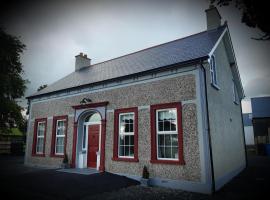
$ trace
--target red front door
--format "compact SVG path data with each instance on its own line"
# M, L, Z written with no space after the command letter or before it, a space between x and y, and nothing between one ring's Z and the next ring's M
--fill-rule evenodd
M99 125L89 125L88 128L88 151L87 162L87 166L90 167L96 168L97 164L97 157L96 152L98 152L99 148Z

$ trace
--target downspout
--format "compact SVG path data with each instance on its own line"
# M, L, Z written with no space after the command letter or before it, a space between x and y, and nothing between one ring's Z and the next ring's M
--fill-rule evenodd
M206 107L206 114L208 130L207 133L208 131L208 137L209 149L210 157L211 173L211 174L212 183L211 188L213 194L216 190L215 188L215 184L214 167L213 160L212 147L211 136L210 132L209 111L208 103L207 86L206 75L206 71L202 63L202 61L200 64L203 70L204 78L205 95Z
M247 150L245 136L244 124L243 120L242 105L241 103L242 99L241 99L240 103L239 101L241 113L242 124L240 125L242 125L243 137L244 144L245 154L245 169L248 165L247 152Z

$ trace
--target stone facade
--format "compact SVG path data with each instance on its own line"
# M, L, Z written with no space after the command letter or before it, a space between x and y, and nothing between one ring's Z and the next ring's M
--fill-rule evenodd
M31 106L31 111L30 128L28 132L26 161L26 164L58 167L62 161L62 158L50 157L51 148L52 122L53 116L68 115L67 150L68 157L71 158L72 154L73 133L74 111L72 106L77 105L85 97L89 98L94 102L99 102L108 101L107 109L106 124L105 163L105 170L110 172L141 176L143 165L149 166L150 177L157 177L170 179L183 180L200 181L201 176L200 157L198 142L197 114L196 93L196 80L195 73L185 73L176 77L168 78L160 80L154 80L150 82L133 85L80 95L48 100L34 103ZM182 115L184 147L184 157L185 165L155 164L150 163L150 155L151 151L150 138L150 105L175 102L185 102L182 107ZM139 162L133 162L113 161L113 138L114 128L113 124L114 118L114 109L128 108L131 107L139 107L138 118L138 154ZM47 126L45 152L45 157L31 157L34 127L34 121L38 118L47 118Z

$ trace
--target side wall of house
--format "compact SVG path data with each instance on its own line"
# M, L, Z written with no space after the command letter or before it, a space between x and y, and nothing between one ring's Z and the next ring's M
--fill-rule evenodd
M241 103L235 104L233 98L233 89L232 74L228 58L223 41L221 41L214 52L216 63L218 84L219 90L211 85L211 80L209 68L209 64L204 64L206 69L208 100L210 129L213 160L216 189L218 189L238 173L245 167L245 155L244 138L241 108Z
M71 106L76 105L85 97L89 98L94 102L110 101L107 107L106 125L105 164L105 170L113 173L126 174L141 177L142 171L144 165L148 166L151 178L169 179L195 182L199 183L203 181L205 183L208 178L205 174L206 167L204 154L205 148L203 141L203 137L200 101L198 97L199 93L199 71L193 67L191 68L186 68L187 72L178 72L173 75L146 82L136 84L123 87L104 90L81 95L61 98L32 103L27 141L27 149L25 163L33 165L57 167L61 164L62 158L50 157L51 147L52 125L53 116L68 115L67 150L68 157L71 158L72 154L74 110ZM165 164L156 164L150 163L151 157L150 105L165 103L182 102L182 112L184 159L185 165ZM112 160L113 155L114 113L115 109L125 108L138 107L138 156L139 162L130 162L116 161ZM45 157L36 157L31 155L32 151L34 126L34 121L38 118L47 118L47 127L45 151Z

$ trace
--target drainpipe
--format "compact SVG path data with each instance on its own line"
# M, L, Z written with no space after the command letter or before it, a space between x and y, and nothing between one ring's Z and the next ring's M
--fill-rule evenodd
M215 187L215 183L214 168L213 161L212 146L210 130L209 113L208 102L207 87L206 74L206 70L203 65L201 60L201 62L200 64L203 70L204 78L205 82L204 80L205 93L206 109L207 124L208 128L208 139L209 147L210 157L211 173L212 184L212 188L211 189L213 194L216 190Z
M239 101L241 113L241 119L242 123L241 126L242 124L243 137L244 144L245 154L245 169L248 165L247 152L246 142L245 137L245 132L244 127L243 123L244 124L243 120L242 105L241 103L242 99L241 99L240 103Z

